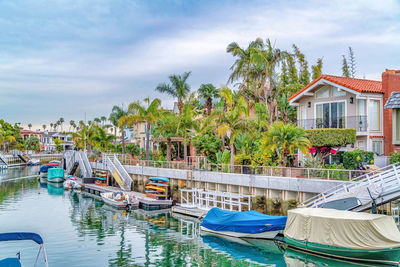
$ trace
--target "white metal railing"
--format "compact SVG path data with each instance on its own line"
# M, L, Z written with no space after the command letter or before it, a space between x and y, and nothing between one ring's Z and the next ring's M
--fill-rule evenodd
M120 182L117 178L116 180L117 182L121 188L126 190L130 190L131 188L132 179L117 158L108 154L103 156L104 157L107 168L114 177L114 173L115 171L121 180L122 184Z
M8 165L7 160L0 152L0 166L7 166Z
M396 224L396 225L400 225L400 211L398 206L394 207L392 207L391 212L391 214Z
M398 187L399 189L399 196L400 194L400 163L390 165L383 168L366 174L358 177L348 182L342 184L336 187L334 187L307 200L302 203L301 206L308 207L320 207L324 203L334 200L339 196L351 193L371 185L382 188L382 192L389 191Z
M233 193L228 192L206 191L202 189L195 189L180 189L181 193L181 205L187 205L198 208L203 209L209 209L213 207L218 207L225 210L235 210L242 211L244 205L249 211L251 208L251 195L244 195Z
M85 152L81 151L77 152L76 151L76 155L78 156L78 161L81 171L82 177L84 178L88 178L92 177L92 169L90 165L90 163Z
M85 165L86 171L88 172L88 176L86 177L92 177L93 172L91 166L90 162L86 153L86 152L81 151L82 156L83 160L83 162Z

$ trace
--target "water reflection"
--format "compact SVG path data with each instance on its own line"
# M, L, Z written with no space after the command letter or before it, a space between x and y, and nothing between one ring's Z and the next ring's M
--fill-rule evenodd
M244 239L230 238L213 235L203 235L199 230L199 221L181 216L172 215L169 210L153 211L135 210L131 212L116 210L109 206L104 204L97 198L89 197L83 193L74 191L66 191L51 184L47 185L43 188L44 183L35 178L3 182L0 187L0 223L4 231L12 231L20 229L37 231L44 235L50 262L52 266L166 266L279 266L361 266L357 264L323 258L289 249L282 249L273 242L254 239ZM31 256L27 251L23 253L24 258L28 259L36 257L34 249ZM8 247L0 249L0 253L5 252L15 252ZM68 258L64 255L75 255Z

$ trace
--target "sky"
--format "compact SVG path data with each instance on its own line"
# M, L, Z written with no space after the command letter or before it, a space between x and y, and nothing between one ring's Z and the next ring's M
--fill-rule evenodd
M356 77L379 80L384 69L400 69L400 0L300 1L209 0L141 0L0 0L0 118L13 123L20 122L23 126L31 122L36 130L63 117L68 125L69 120L89 120L95 117L108 116L114 104L127 106L132 101L158 97L166 108L172 108L173 99L154 90L159 83L168 81L168 75L193 71L188 81L193 91L198 89L202 83L212 83L218 87L227 83L234 57L226 52L226 46L234 40L244 47L258 37L271 39L277 48L290 51L292 44L296 44L305 55L311 66L318 58L323 57L323 74L341 75L342 54L346 54L350 45L354 50L357 63Z

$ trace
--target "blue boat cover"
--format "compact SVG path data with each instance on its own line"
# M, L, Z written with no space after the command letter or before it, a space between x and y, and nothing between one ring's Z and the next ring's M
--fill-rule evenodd
M247 211L243 212L233 211L228 211L222 210L218 208L212 208L207 214L203 220L201 226L214 231L227 231L253 234L271 231L275 231L282 230L285 228L287 217L285 216L273 216L267 215L254 211Z
M0 260L0 266L3 267L20 267L22 266L19 259L17 258L6 258L2 260Z
M168 178L160 177L152 177L150 178L149 179L149 180L156 181L170 182L169 181L169 179Z
M55 168L57 167L55 166L50 166L44 165L43 167L42 165L39 171L39 173L44 173L48 172L48 169Z
M35 233L27 232L11 232L9 233L0 233L0 241L6 241L25 240L31 240L39 244L43 244L43 240L42 240L41 236Z

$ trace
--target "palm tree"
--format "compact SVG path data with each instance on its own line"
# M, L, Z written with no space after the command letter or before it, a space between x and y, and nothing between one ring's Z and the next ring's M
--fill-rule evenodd
M146 148L145 146L146 154L146 160L149 160L149 155L150 135L151 127L157 123L157 119L163 114L163 110L160 108L161 104L161 100L157 98L150 102L150 98L144 98L145 105L143 105L139 102L133 102L129 104L128 110L128 114L121 117L118 124L120 128L125 126L130 127L134 124L140 122L146 122Z
M31 130L32 126L32 124L30 122L28 125L29 130Z
M171 84L162 83L160 84L156 87L156 91L158 91L162 93L166 93L172 96L177 98L178 102L178 105L179 113L181 113L183 108L184 100L190 91L190 87L187 82L187 80L192 72L185 72L181 75L173 75L169 76L169 81L170 79Z
M101 122L100 118L96 118L98 117L94 118L94 122L98 124L102 123Z
M101 119L103 125L104 127L106 120L107 122L107 118L105 116L101 116L100 121Z
M172 146L171 137L181 136L181 134L177 133L178 117L173 113L168 113L166 112L163 116L158 119L157 123L158 124L154 126L153 132L153 136L157 137L161 136L166 139L167 150L167 154L166 156L167 162L170 162L172 157L171 154L171 150Z
M71 132L71 127L75 128L76 125L75 124L74 120L70 120L69 124L70 122L69 132Z
M176 130L177 135L181 130L183 132L184 144L184 166L186 169L187 163L187 144L188 138L194 130L195 131L199 129L198 124L195 118L197 115L193 105L190 103L185 103L182 110L178 118L177 132Z
M58 125L61 126L61 131L62 133L63 129L64 118L61 117L58 122Z
M47 126L46 124L43 124L42 127L44 131L46 131L44 130L48 127Z
M127 115L127 111L121 106L113 106L111 114L109 115L109 119L112 124L114 127L114 135L117 136L117 130L119 127L119 121L123 116ZM122 153L126 152L125 151L125 142L124 144L125 137L125 133L124 128L120 129L122 136Z
M207 115L210 115L211 113L212 108L213 104L212 102L213 98L215 98L219 96L219 92L215 87L214 85L210 84L202 84L198 90L198 93L199 97L205 100L205 106L207 110Z
M274 83L275 69L280 62L287 54L274 47L268 38L265 43L262 39L258 38L256 40L250 43L247 49L243 49L235 42L228 45L227 52L238 58L237 59L230 69L233 71L229 79L230 83L243 78L243 86L245 87L250 84L254 87L253 90L262 89L262 95L258 96L263 99L267 107L269 107L270 121L271 124L273 120L272 111L274 109L272 101L272 92L274 88Z
M80 121L76 132L72 133L73 139L74 140L77 147L83 149L85 148L85 144L87 146L87 150L90 152L93 145L94 145L94 141L93 139L95 135L96 131L96 128L94 124L90 122L86 124L82 121Z
M53 128L54 124L52 123L50 123L50 129L53 130Z
M98 148L104 152L105 152L108 146L115 138L115 136L113 135L108 135L104 129L100 127L96 127L95 134L93 137L93 140L96 144Z
M304 153L308 153L308 151L311 146L311 142L307 139L305 131L303 129L299 128L292 124L285 124L282 122L278 122L271 125L268 131L264 137L263 136L262 147L265 151L269 151L276 154L282 165L283 166L288 166L288 161L287 163L288 156L293 156L296 150L299 150Z

